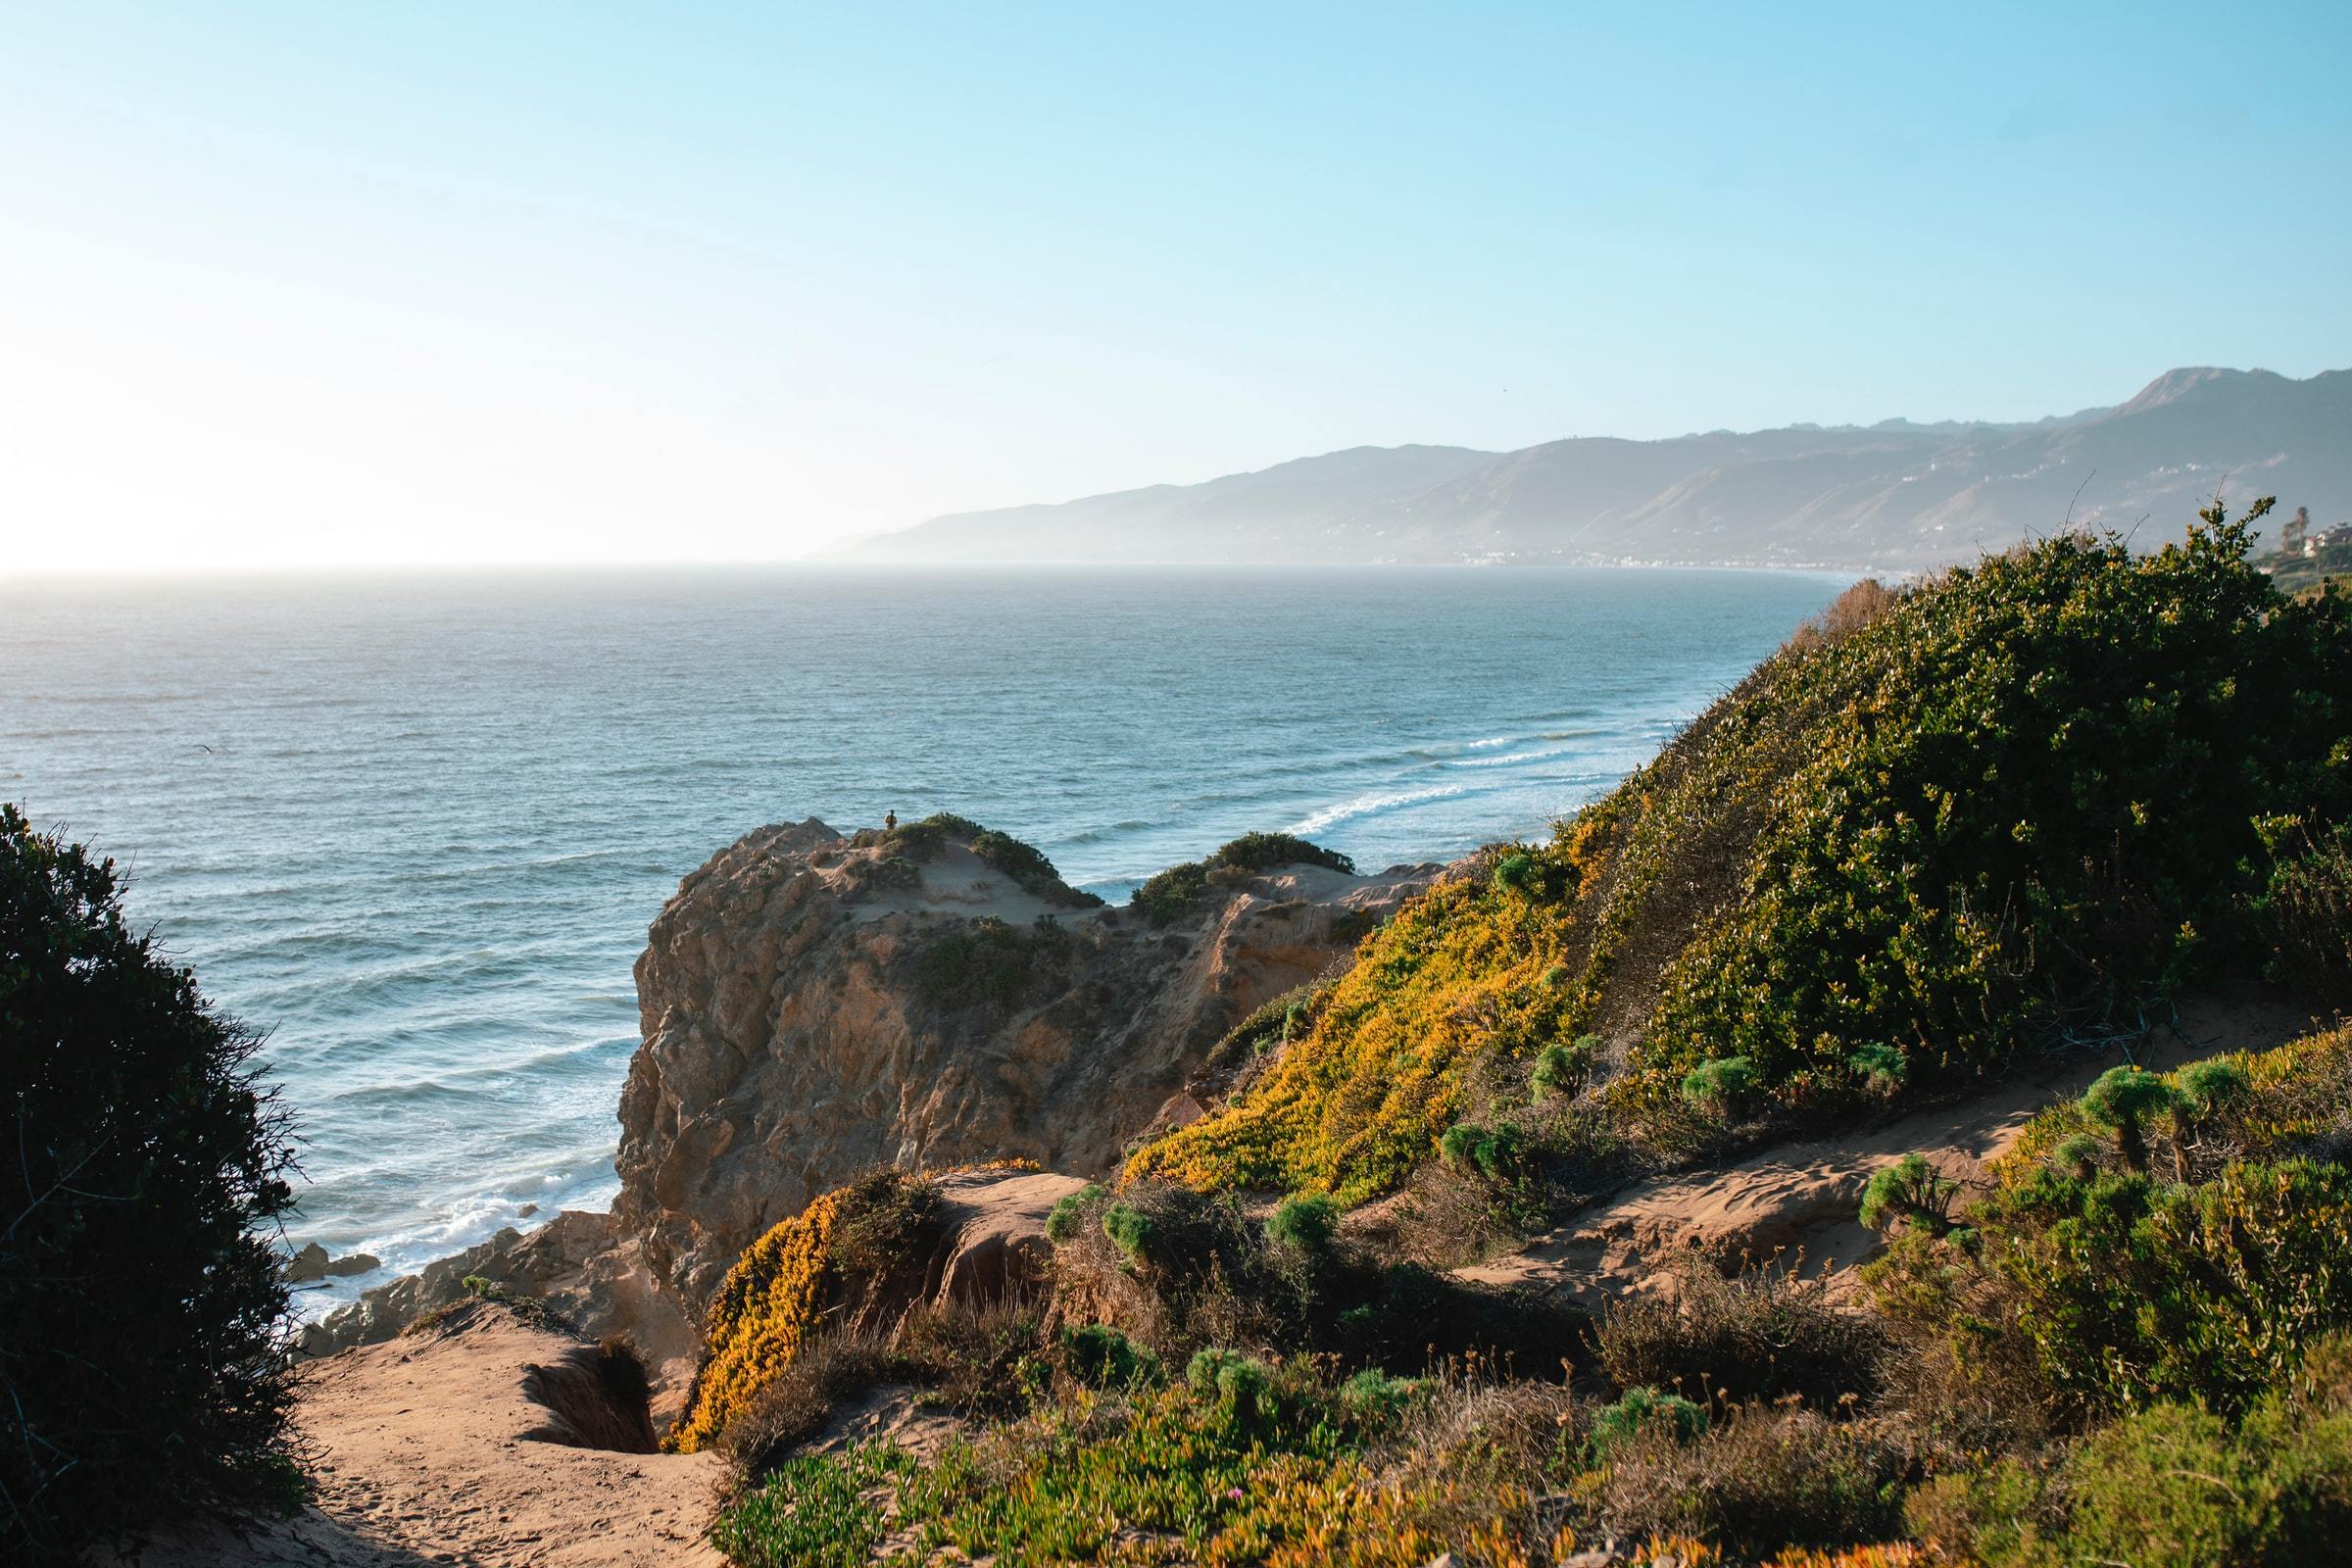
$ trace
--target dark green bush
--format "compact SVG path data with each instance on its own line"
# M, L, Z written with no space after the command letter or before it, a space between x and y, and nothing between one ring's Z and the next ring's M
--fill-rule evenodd
M1689 1071L1682 1080L1681 1093L1687 1102L1706 1108L1709 1113L1726 1120L1736 1119L1744 1107L1757 1082L1754 1064L1745 1055L1703 1061Z
M1873 1174L1866 1185L1858 1216L1863 1227L1881 1232L1907 1222L1939 1234L1949 1228L1951 1203L1957 1185L1939 1177L1922 1155L1910 1152L1895 1163Z
M983 1007L1002 1011L1015 1009L1046 990L1049 983L1062 974L1071 945L1068 933L1050 917L1041 918L1025 931L994 916L985 916L945 931L911 951L912 978L917 991L936 1005L953 1008Z
M2339 1008L2352 1007L2352 821L2337 820L2331 826L2315 830L2300 813L2262 818L2257 824L2272 861L2266 884L2253 903L2276 953L2275 974Z
M1227 843L1202 861L1180 863L1152 876L1135 890L1130 902L1147 911L1153 925L1164 925L1182 916L1211 888L1284 865L1307 864L1353 875L1354 865L1349 858L1288 834L1251 832Z
M1593 1463L1605 1462L1617 1447L1654 1432L1675 1444L1693 1443L1709 1426L1706 1408L1683 1396L1643 1387L1628 1390L1619 1399L1594 1413L1589 1435L1589 1452Z
M2052 1468L2006 1459L1939 1478L1913 1494L1906 1510L1913 1530L1988 1568L2057 1568L2061 1565L2119 1563L2184 1568L2304 1568L2341 1561L2352 1521L2352 1416L2276 1395L2255 1405L2236 1426L2199 1405L2166 1402L2125 1416L2097 1430Z
M1319 1256L1330 1247L1338 1228L1340 1211L1336 1202L1325 1195L1296 1195L1283 1200L1266 1222L1265 1233L1268 1242L1311 1258Z
M1754 803L1736 896L1678 958L1641 1047L1645 1061L1679 1075L1700 1054L1749 1056L1764 1087L1797 1095L1844 1076L1846 1041L1904 1041L1912 1075L1948 1075L2119 1013L2270 946L2256 914L2271 860L2257 820L2286 814L2331 826L2352 812L2344 738L2352 727L2352 610L2342 600L2287 602L2246 559L2252 522L2268 504L2233 522L2213 509L2182 544L2135 557L2119 541L2061 536L1947 573L1843 639L1768 662L1708 738L1726 773L1710 804L1731 822L1744 808L1723 786Z
M1063 1329L1060 1342L1064 1369L1079 1382L1098 1389L1128 1389L1159 1382L1165 1374L1159 1356L1148 1348L1140 1346L1116 1329L1102 1324Z
M212 1501L287 1504L301 1494L288 1433L288 1296L272 1242L275 1219L291 1207L289 1122L253 1065L262 1037L212 1008L189 971L171 964L125 923L114 864L32 827L15 808L0 804L0 1556L13 1561L73 1558L103 1538L129 1535Z
M1498 1184L1512 1183L1524 1175L1524 1163L1528 1153L1528 1141L1521 1127L1507 1122L1491 1127L1461 1124L1448 1128L1440 1141L1440 1152L1449 1165Z
M1574 1047L1557 1041L1547 1045L1538 1054L1531 1075L1531 1091L1538 1101L1553 1096L1572 1092L1582 1079L1591 1057L1592 1036L1579 1038Z
M2082 1110L2086 1121L2114 1137L2118 1156L2129 1171L2144 1173L2149 1163L2145 1136L2151 1124L2174 1117L2181 1108L2180 1094L2166 1076L2128 1063L2109 1070L2093 1083L2082 1099Z
M1102 1227L1129 1267L1142 1266L1148 1259L1155 1238L1156 1226L1152 1216L1141 1209L1125 1203L1115 1203L1104 1211Z
M1073 1241L1081 1234L1086 1210L1102 1198L1106 1190L1099 1183L1089 1183L1077 1192L1066 1195L1056 1200L1049 1212L1044 1228L1048 1240L1057 1246Z

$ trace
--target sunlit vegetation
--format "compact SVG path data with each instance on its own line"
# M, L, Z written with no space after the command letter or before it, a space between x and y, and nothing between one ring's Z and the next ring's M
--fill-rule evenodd
M1289 865L1309 865L1353 875L1353 862L1347 857L1289 834L1252 832L1225 844L1203 860L1181 863L1156 874L1136 888L1130 902L1148 913L1153 925L1164 925L1184 915L1211 891L1236 887L1268 870Z
M1554 1565L1603 1542L1626 1562L1831 1568L2287 1565L2334 1560L2352 1518L2352 1028L2159 1072L2124 1053L2185 986L2258 975L2315 1002L2347 995L2352 808L2352 624L2338 596L2287 601L2246 564L2246 525L2213 513L2185 545L2135 558L2110 542L2055 538L1905 591L1857 586L1626 785L1535 844L1495 846L1366 936L1349 970L1258 1008L1211 1054L1226 1101L1054 1207L1051 1289L1034 1321L900 1376L1003 1391L962 1436L928 1457L884 1443L828 1454L738 1447L738 1482L714 1537L739 1563L863 1562L881 1546L938 1560L1054 1563ZM1452 1230L1532 1230L1575 1196L1658 1166L1729 1156L1773 1134L1873 1122L2040 1051L2093 1048L2125 1060L2035 1119L1976 1188L1920 1154L1885 1160L1859 1188L1857 1218L1886 1244L1853 1292L1833 1291L1798 1260L1660 1259L1671 1286L1582 1314L1404 1261L1397 1217L1442 1207ZM801 1368L866 1365L822 1328L795 1352ZM1196 866L1140 905L1180 911L1213 883Z
M912 861L929 860L946 841L961 842L975 857L1036 897L1070 907L1088 907L1102 905L1100 897L1067 887L1047 856L1024 841L954 813L942 812L889 829L883 837Z
M939 1199L935 1187L921 1177L886 1170L845 1189L823 1195L754 1242L726 1276L706 1314L706 1349L684 1411L664 1446L689 1453L710 1446L753 1408L757 1396L806 1350L820 1322L881 1293L906 1269L921 1267L937 1235Z
M1515 1081L1536 1103L1586 1076L1603 1040L1621 1049L1625 1066L1603 1088L1605 1128L1664 1158L1688 1157L1762 1120L1817 1117L1948 1085L2036 1047L2122 1035L2196 979L2264 969L2317 996L2352 974L2342 916L2352 905L2344 823L2352 807L2352 617L2341 598L2288 602L2247 561L2247 518L2210 512L2184 544L2134 557L2118 543L2061 535L1899 593L1859 587L1692 725L1661 758L1536 846L1505 846L1406 907L1363 944L1356 966L1318 997L1307 1027L1233 1104L1138 1152L1128 1173L1210 1188L1328 1191L1350 1204L1391 1190L1439 1155L1449 1127L1503 1118L1496 1090Z

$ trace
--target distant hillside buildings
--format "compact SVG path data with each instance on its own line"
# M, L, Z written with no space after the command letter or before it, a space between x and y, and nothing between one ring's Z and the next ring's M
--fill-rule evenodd
M2341 523L2323 529L2314 530L2311 525L2307 507L2298 507L2293 517L2282 527L2280 537L2280 553L2288 556L2315 557L2325 550L2341 545L2352 545L2352 523Z

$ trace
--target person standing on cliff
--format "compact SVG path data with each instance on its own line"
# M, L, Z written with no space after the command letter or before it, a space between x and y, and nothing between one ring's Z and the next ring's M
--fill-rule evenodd
M898 821L894 810L886 811L885 822L886 831L895 831Z

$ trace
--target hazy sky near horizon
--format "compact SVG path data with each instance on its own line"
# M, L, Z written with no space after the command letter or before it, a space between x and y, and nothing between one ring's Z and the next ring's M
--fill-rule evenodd
M2119 400L2174 365L2260 366L2297 376L2352 365L2352 8L2339 3L1976 7L1196 6L46 5L9 2L0 40L0 571L775 557L941 513L1208 476L1359 443L1441 442L1503 449L1557 437L1913 417L2027 418Z

